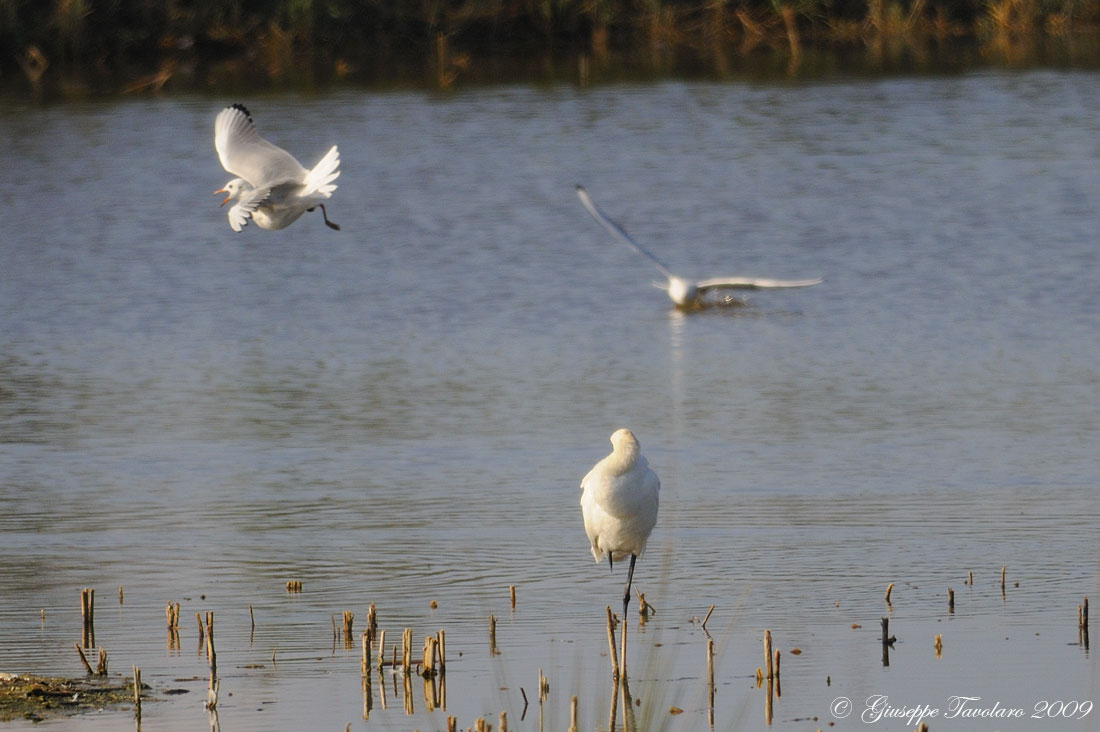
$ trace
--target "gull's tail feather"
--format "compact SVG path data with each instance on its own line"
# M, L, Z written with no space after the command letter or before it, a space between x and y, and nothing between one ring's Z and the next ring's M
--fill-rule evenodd
M316 194L327 199L338 186L332 182L340 175L339 166L339 155L337 146L333 146L315 167L308 172L303 183L303 190L300 195L304 197Z

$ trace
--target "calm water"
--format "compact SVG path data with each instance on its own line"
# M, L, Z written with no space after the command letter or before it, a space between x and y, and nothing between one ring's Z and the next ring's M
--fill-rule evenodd
M623 572L592 563L580 521L578 483L620 425L632 427L663 483L661 517L635 579L659 613L641 629L631 620L631 685L640 729L706 728L704 613L718 645L715 729L763 729L765 692L754 685L764 627L785 655L773 729L912 729L903 722L859 720L867 696L944 709L951 694L1027 710L1050 700L1100 701L1100 664L1078 642L1075 611L1084 594L1099 598L1100 334L1100 74L1036 72L811 84L663 84L590 88L500 88L451 94L347 92L324 97L182 98L0 109L0 309L0 670L78 675L79 588L97 588L96 638L119 673L137 664L154 688L191 691L144 707L143 730L205 729L205 661L196 651L195 612L216 611L223 730L438 729L454 714L463 728L507 709L512 727L537 730L537 669L551 679L544 725L563 730L576 693L583 729L606 728L610 688L602 612L620 596ZM231 231L212 191L228 179L212 149L213 116L232 100L248 104L262 132L311 165L338 142L344 171L328 211L340 233L310 214L283 232ZM371 601L390 640L448 630L447 711L427 711L418 679L410 718L389 673L386 710L374 674L370 720L364 721L357 651L333 645L331 615L354 611L357 633ZM814 289L753 294L749 306L682 316L651 283L657 272L598 228L575 200L575 183L684 274L826 278ZM929 720L934 729L1100 729L1100 709L1080 720ZM114 730L134 724L125 709L41 726ZM162 609L169 600L182 603L182 649L169 648ZM897 644L883 666L878 620L889 613ZM838 720L829 707L841 695L854 700L855 714ZM489 656L488 615L497 615L499 655ZM956 589L956 612L947 615L946 587ZM288 579L303 580L303 594L286 594Z

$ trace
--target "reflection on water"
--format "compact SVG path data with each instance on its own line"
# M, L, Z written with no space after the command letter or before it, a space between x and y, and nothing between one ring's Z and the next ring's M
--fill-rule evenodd
M578 482L619 425L632 428L662 479L662 515L634 580L657 614L630 629L632 712L639 728L699 728L708 714L704 614L715 643L715 728L758 727L767 697L753 682L766 628L783 654L783 690L772 701L774 728L828 723L830 701L882 693L932 705L961 690L1027 708L1043 697L1098 699L1096 661L1078 640L1075 607L1098 591L1095 495L1099 405L1094 190L1100 190L1096 76L1086 73L1000 74L798 85L674 83L593 88L504 88L452 95L343 93L319 98L181 99L2 110L0 124L14 176L1 178L0 292L0 670L79 674L79 589L97 587L96 639L120 670L137 664L153 688L189 691L143 710L144 730L203 725L207 670L191 617L218 614L219 724L230 730L340 726L370 711L370 725L427 728L521 714L563 729L575 693L581 728L605 729L613 699L602 616L623 581L589 559L581 523ZM300 224L283 232L229 232L209 191L225 181L211 144L213 115L228 101L242 101L272 121L271 139L308 155L339 143L345 169L335 201L344 231ZM579 180L678 267L827 278L809 290L752 293L748 306L681 315L649 284L649 267L595 229L573 194ZM371 601L389 640L447 632L447 701L380 671L373 703L359 674L360 647L333 643L331 620L354 612L356 638ZM165 603L181 603L179 643L165 637ZM898 639L882 667L880 618ZM119 717L106 713L81 725L115 729ZM487 616L495 615L497 655L488 653ZM535 714L539 668L551 690Z

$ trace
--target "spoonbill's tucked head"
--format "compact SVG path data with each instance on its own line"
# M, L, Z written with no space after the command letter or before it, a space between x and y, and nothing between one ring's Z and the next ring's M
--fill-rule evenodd
M252 187L242 178L236 178L231 180L222 188L215 191L214 193L227 193L226 198L222 201L221 206L225 205L231 200L240 197L243 192Z

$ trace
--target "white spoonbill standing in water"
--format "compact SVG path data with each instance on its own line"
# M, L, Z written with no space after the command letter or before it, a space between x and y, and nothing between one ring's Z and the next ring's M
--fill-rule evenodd
M615 431L610 438L613 448L612 453L598 462L581 481L582 494L580 499L585 531L591 543L591 552L598 563L606 553L612 569L615 561L630 558L627 580L623 600L623 622L625 622L633 574L637 558L642 555L657 519L660 483L658 476L649 466L645 457L641 455L639 443L631 431L624 428Z
M223 167L229 172L238 176L214 193L227 193L223 206L234 198L239 200L227 213L231 228L238 232L252 219L259 227L270 230L282 229L294 222L304 213L320 207L326 225L338 231L340 227L329 220L322 200L329 198L337 186L333 181L340 175L338 148L334 145L312 170L306 170L291 154L259 136L248 110L240 103L222 109L215 121L215 147Z
M822 282L821 278L794 280L783 280L755 277L723 277L692 280L675 275L655 256L640 246L621 226L611 219L597 207L583 186L577 184L576 191L581 203L592 217L613 235L649 261L667 278L668 282L656 285L667 292L669 297L679 309L698 309L704 306L703 296L710 290L729 289L762 289L795 288L815 285Z

